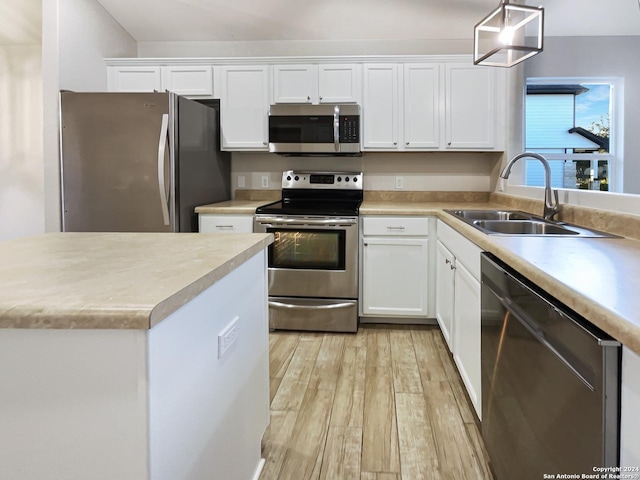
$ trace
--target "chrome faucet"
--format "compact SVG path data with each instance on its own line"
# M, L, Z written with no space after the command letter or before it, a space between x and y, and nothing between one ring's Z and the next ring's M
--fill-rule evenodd
M550 220L559 212L558 191L551 189L551 169L547 160L540 154L528 152L524 152L511 159L500 174L501 178L506 179L509 177L512 167L519 159L527 157L533 158L539 160L543 165L545 172L545 185L544 208L543 216L546 220Z

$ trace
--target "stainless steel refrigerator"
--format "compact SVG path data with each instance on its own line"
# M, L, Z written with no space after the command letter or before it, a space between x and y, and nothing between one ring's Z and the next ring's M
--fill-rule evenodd
M197 232L197 217L193 209L199 205L230 199L230 157L219 149L219 100L194 101L171 93L87 93L61 92L61 141L62 221L63 231L176 232Z

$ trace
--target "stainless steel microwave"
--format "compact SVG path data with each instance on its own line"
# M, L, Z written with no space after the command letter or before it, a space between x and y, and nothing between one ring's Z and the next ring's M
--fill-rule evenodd
M360 117L359 106L354 104L342 105L335 105L279 104L270 106L269 117L269 151L274 153L300 155L359 155L361 151L360 146Z

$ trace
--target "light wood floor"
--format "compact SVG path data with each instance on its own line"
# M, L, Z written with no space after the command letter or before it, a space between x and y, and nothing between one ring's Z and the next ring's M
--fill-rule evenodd
M436 327L378 326L361 326L358 334L338 334L275 332L270 335L271 422L263 439L263 453L266 463L260 480L285 480L326 479L330 480L491 479L481 438L465 391L440 332Z

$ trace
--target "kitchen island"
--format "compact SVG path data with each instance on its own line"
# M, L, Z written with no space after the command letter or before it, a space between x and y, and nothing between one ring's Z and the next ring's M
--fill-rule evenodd
M258 477L262 465L260 443L269 418L267 289L265 248L272 242L272 235L252 234L215 235L156 233L66 233L45 235L0 243L0 478L19 480L51 478L78 479L250 479Z

